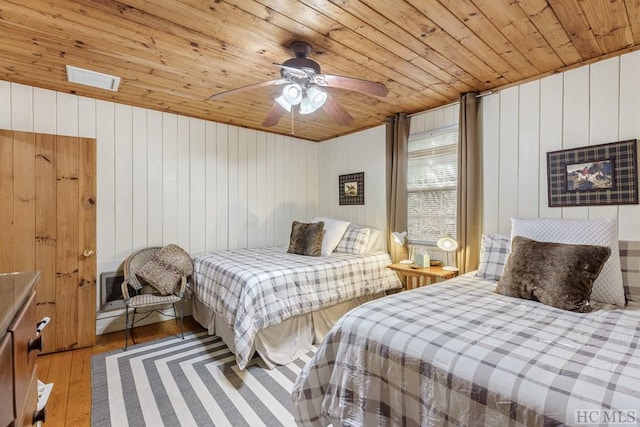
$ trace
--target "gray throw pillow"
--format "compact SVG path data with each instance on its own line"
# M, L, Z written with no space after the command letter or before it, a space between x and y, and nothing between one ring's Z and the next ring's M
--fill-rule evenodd
M302 223L297 221L293 221L291 231L289 247L287 252L295 254L311 256L320 256L321 254L324 231L324 222L308 223Z
M594 282L611 252L609 247L601 246L540 242L516 235L512 240L511 252L502 275L496 287L496 292L504 295L538 301L544 304L566 310L577 312L591 312L589 301Z
M619 241L620 259L624 289L627 301L631 301L640 302L640 242L636 241L624 241Z
M370 228L360 228L358 229L347 229L347 230L336 247L334 251L335 252L347 253L360 255L365 253L370 236Z
M169 244L161 249L151 260L144 264L142 268L136 273L137 278L142 282L156 289L162 295L169 295L175 292L177 286L180 282L182 277L191 275L193 271L193 264L190 255L180 247L174 244Z

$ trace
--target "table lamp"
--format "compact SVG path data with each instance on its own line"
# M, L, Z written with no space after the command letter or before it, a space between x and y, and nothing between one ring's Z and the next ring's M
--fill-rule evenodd
M404 248L405 248L405 244L407 235L408 235L407 231L402 231L404 232L392 232L392 236L396 244ZM405 259L405 260L398 261L403 264L413 264L412 260ZM404 255L406 256L406 249Z
M407 234L407 232L405 231L403 232L393 232L392 235L393 237L395 242L399 245L404 245Z
M441 238L437 241L437 245L439 249L447 253L447 264L449 264L449 252L455 251L457 249L458 245L457 241L452 238L447 236ZM441 269L448 271L458 271L458 267L446 265Z

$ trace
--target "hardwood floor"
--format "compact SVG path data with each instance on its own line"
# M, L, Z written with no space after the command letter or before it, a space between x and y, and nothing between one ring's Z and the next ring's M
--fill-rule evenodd
M91 425L92 386L91 381L91 356L124 347L124 331L119 331L97 336L95 345L91 347L56 353L40 355L37 362L38 366L38 378L45 383L53 382L54 386L46 407L46 427L67 427L76 426L83 427ZM136 327L134 333L137 343L142 343L179 333L179 326L174 319L163 322ZM189 315L184 320L184 331L198 331L204 329Z

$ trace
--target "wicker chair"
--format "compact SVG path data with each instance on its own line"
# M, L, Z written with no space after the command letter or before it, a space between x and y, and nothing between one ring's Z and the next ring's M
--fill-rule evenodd
M154 288L140 281L136 273L160 251L162 247L149 247L134 252L124 261L124 281L121 288L125 303L125 343L124 350L127 350L129 336L135 345L135 341L132 331L136 321L135 318L139 308L143 310L144 316L141 321L155 311L163 316L167 315L161 310L170 304L173 306L174 316L180 325L180 337L184 339L183 329L184 297L188 278L193 272L190 256L189 259L190 271L186 271L173 294L162 295ZM180 312L179 317L176 311L176 303L180 303ZM131 321L129 321L129 310L133 308Z

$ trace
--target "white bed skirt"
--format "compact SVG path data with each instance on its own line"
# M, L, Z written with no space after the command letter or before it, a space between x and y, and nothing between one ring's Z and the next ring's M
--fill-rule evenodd
M324 338L335 322L345 313L355 307L368 301L384 296L385 291L377 294L367 295L328 307L312 313L292 317L279 324L261 330L257 333L252 353L257 352L265 363L271 369L277 365L285 365L298 358L312 349L313 344L319 344ZM199 323L206 328L209 334L219 336L231 351L235 353L234 338L233 330L227 325L223 318L218 316L197 298L193 298L193 318Z

